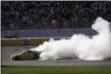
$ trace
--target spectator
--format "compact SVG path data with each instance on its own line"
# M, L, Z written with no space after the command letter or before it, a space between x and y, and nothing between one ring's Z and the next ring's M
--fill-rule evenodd
M24 25L24 28L22 29L29 28L52 28L51 25L52 23L54 26L54 28L77 28L88 27L88 23L93 21L96 17L101 16L107 18L110 22L111 20L109 16L111 16L111 3L103 1L105 2L87 1L83 2L83 1L52 1L54 2L50 1L2 1L1 4L2 18L1 16L2 22L2 28L3 26L5 30L6 29L7 25L9 30L11 22L14 23L13 21L14 21L18 22L15 24L20 24L18 25L21 30L23 26L20 25ZM99 8L98 6L99 4Z

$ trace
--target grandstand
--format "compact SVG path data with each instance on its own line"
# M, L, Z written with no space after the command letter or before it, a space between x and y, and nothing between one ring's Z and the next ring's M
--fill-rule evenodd
M20 29L38 28L85 28L90 27L89 23L90 25L94 19L98 16L106 17L105 18L111 21L110 16L111 18L111 2L99 2L89 1L91 2L85 1L73 1L69 2L65 1L13 1L5 2L7 1L2 1L1 4L1 9L2 13L1 19L2 17L2 30L9 29L11 28L11 24L17 24L13 27L18 27Z
M104 18L109 21L111 21L111 2L103 1L2 1L1 4L1 18L2 38L7 37L5 38L16 37L20 38L27 37L58 37L58 36L62 37L71 36L73 33L85 32L83 33L90 34L88 31L86 31L86 28L89 28L95 19L96 17L100 16ZM80 30L82 27L82 29L84 28L85 30ZM79 32L77 30L79 27ZM92 32L91 30L90 32Z

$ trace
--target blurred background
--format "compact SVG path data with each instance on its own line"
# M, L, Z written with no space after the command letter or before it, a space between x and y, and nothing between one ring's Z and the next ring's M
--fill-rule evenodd
M77 33L82 32L91 35L93 34L93 32L90 28L94 21L98 16L102 17L107 20L110 21L111 21L111 1L1 1L1 22L2 38L11 38L16 37L14 38L33 37L65 37L70 36L74 33Z

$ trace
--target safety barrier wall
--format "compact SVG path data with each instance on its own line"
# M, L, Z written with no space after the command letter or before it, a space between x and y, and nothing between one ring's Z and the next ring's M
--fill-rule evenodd
M31 38L27 39L29 38L26 38L22 39L2 39L1 41L1 45L4 46L33 46L38 45L44 42L45 41L47 41L51 38ZM57 39L61 39L59 38L53 38L57 40Z
M61 30L55 29L31 29L21 30L17 31L17 34L15 31L15 33L17 36L17 38L13 39L5 39L3 38L9 34L10 35L14 34L10 31L2 31L1 34L2 32L2 37L1 44L2 46L6 45L4 46L16 46L31 45L37 45L43 43L45 41L49 40L50 37L54 37L56 40L56 38L59 39L62 37L70 37L74 34L76 34L80 33L85 34L91 36L95 34L96 34L96 32L89 28L81 28L77 29L59 29ZM31 38L33 37L40 37L38 38Z
M73 35L75 32L75 34L82 33L88 35L93 35L95 33L92 29L88 28L79 28L75 29L27 29L23 30L11 31L12 30L2 31L1 34L2 39L3 38L7 36L16 36L18 38L25 38L38 37L69 37Z

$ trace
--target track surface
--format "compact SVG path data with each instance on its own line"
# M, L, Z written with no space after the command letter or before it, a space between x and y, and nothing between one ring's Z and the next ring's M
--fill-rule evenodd
M36 60L32 60L18 61L12 61L11 59L11 55L12 55L19 52L26 50L30 50L28 49L32 48L36 46L3 46L1 47L2 61L1 65L2 63L2 65L13 66L111 66L111 60L97 61L85 61L78 59L70 59L56 60L50 60L42 61Z

